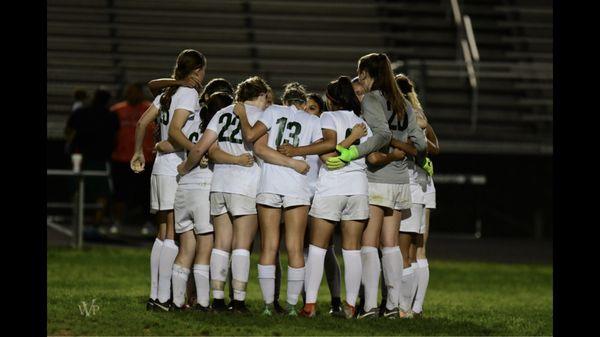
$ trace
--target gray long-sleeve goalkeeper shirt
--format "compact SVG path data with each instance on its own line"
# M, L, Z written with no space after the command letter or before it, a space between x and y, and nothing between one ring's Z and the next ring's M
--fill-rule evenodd
M422 132L418 126L416 121L416 117L411 105L407 103L407 108L403 121L399 121L394 112L388 109L388 104L386 99L378 89L365 94L361 105L362 107L363 117L373 132L373 136L363 143L357 146L359 156L365 156L372 152L382 149L383 152L390 152L388 145L392 137L401 141L405 142L410 138L416 148L419 152L425 151L427 143ZM369 165L367 173L369 182L392 184L409 184L409 178L407 164L405 160L403 161L395 161L383 166L379 166Z

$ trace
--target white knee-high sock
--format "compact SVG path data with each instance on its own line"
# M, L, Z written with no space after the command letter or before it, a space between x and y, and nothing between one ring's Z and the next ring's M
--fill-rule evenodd
M172 273L173 297L173 302L177 307L181 307L185 302L185 297L187 286L187 282L190 274L190 270L174 263Z
M210 283L209 279L210 271L210 266L208 265L194 264L193 269L195 285L196 285L197 303L204 307L208 307L210 299Z
M418 313L422 312L422 308L429 281L429 276L428 259L417 259L418 268L416 270L417 284L418 282L417 290L415 298L412 309L413 312Z
M377 306L377 298L381 265L377 248L369 246L363 246L361 249L362 273L362 283L364 287L364 310L368 311Z
M178 253L178 248L174 241L175 240L164 240L159 259L159 273L158 296L158 300L162 303L166 302L170 299L171 295L171 280L173 264L176 257Z
M250 251L243 249L235 249L232 253L232 260L231 264L232 268L232 280L234 292L234 299L240 301L244 301L246 296L246 288L248 280L249 275L250 259Z
M305 272L305 267L299 268L293 268L288 266L287 291L287 295L286 299L287 303L292 305L296 305L298 301L298 298L302 290L304 284Z
M361 250L346 250L342 249L342 253L344 261L344 270L346 294L346 301L350 306L355 306L358 295L361 282L362 271ZM377 252L375 255L377 256Z
M306 303L316 303L318 291L320 286L324 268L324 261L326 253L326 249L321 248L313 245L309 245L309 249L307 261L306 266L305 281Z
M226 251L221 250L214 248L211 253L210 270L211 284L211 288L213 292L213 299L224 299L224 287L227 279L229 268L229 261L230 253Z
M411 293L413 282L414 284L415 276L414 271L411 265L403 270L400 293L400 309L406 312L410 310L412 306L411 299Z
M163 245L163 241L157 238L156 238L151 250L150 261L151 283L150 298L154 300L158 299L158 291L159 269L160 253L162 249Z
M276 271L276 265L264 265L258 264L258 274L259 282L264 301L266 304L270 304L274 302L275 285Z
M418 284L418 274L417 276L418 263L416 262L412 262L411 265L412 268L414 273L414 282L413 280L411 291L409 301L410 299L410 306L412 307L416 295Z
M339 298L341 291L341 270L335 254L335 251L333 245L328 247L325 257L324 264L324 269L328 285L330 292L332 298L335 297Z
M402 277L402 257L401 252L398 246L394 247L384 247L382 250L382 261L384 277L386 282L387 292L386 308L390 311L399 306L400 296L400 285Z

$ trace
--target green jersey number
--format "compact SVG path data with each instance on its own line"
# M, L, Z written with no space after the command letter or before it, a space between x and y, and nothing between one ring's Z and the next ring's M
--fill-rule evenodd
M160 122L164 125L168 125L169 117L169 111L167 110L162 110L160 116Z
M198 140L199 138L199 134L198 132L194 132L190 134L188 138L191 142L195 144ZM187 149L186 151L186 155L189 155L189 151Z
M275 122L278 124L279 128L278 134L276 140L276 147L280 146L283 140L284 142L292 144L295 147L297 147L299 143L299 137L301 130L301 124L297 122L293 122L287 123L287 117L281 117ZM286 129L290 131L285 139L284 137L284 133Z
M194 132L190 134L188 138L191 142L195 144L198 140L199 136L199 133L198 132Z
M240 132L241 124L238 117L234 116L230 113L223 113L219 118L219 124L226 122L218 136L218 142L228 142L240 144L244 141L240 138L235 138ZM231 126L235 127L228 136L225 135L226 131L230 129Z

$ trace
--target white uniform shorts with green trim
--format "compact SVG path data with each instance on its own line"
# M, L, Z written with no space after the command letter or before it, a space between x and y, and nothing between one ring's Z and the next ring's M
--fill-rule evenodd
M411 194L410 184L395 184L375 183L369 182L369 204L385 207L401 211L402 210L406 210L411 208L412 201Z
M228 212L233 216L250 215L257 214L256 207L256 198L249 197L244 195L224 192L210 192L210 203L211 215L215 216L224 214Z
M308 214L313 217L332 221L349 220L364 220L369 218L369 201L367 195L332 196L320 196L316 194L313 199L312 206Z
M179 234L189 231L193 229L195 234L205 234L214 232L210 210L210 190L206 189L178 189L175 196L175 206L174 210L175 222L175 232Z
M312 202L308 199L300 198L301 197L288 196L279 194L267 193L261 193L257 195L256 204L259 204L277 208L282 207L286 208L295 206L306 205L310 206Z
M401 220L400 225L400 232L408 232L420 234L424 233L426 228L425 217L425 204L419 204L415 203L411 205L409 217Z
M157 175L153 174L151 177L151 188L150 203L151 213L156 213L157 211L170 210L174 209L174 205L175 195L178 187L177 176Z

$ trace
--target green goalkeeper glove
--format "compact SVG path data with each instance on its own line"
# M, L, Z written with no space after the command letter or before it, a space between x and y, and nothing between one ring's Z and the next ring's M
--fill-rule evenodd
M433 176L434 172L433 164L431 160L430 160L427 156L421 166L429 176Z
M351 161L359 157L357 146L353 145L347 149L337 144L336 149L340 154L339 156L329 158L326 163L328 169L338 169L344 166Z

